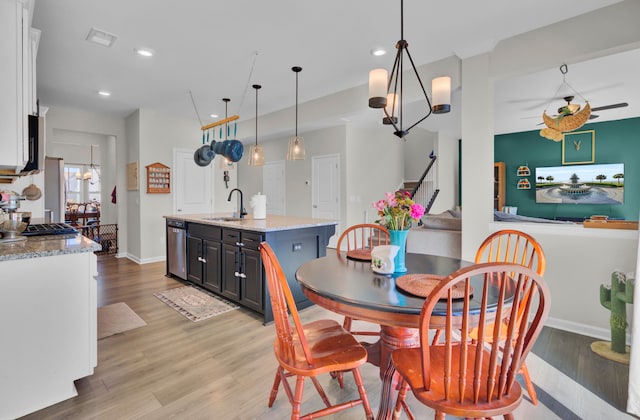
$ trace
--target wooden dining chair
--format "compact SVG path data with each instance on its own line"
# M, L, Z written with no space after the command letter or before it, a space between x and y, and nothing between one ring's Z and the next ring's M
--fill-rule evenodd
M267 406L273 407L281 383L292 406L292 419L309 419L332 414L362 404L367 419L373 419L373 415L363 383L359 368L367 361L367 351L353 336L334 320L320 320L305 324L302 324L285 275L272 248L264 241L259 247L266 274L267 284L271 301L276 331L276 338L274 342L274 351L279 364ZM346 402L332 405L316 377L322 373L352 371L360 398ZM305 378L310 378L326 407L301 416L301 407ZM288 381L288 377L296 377L294 391Z
M344 244L347 257L358 260L371 261L371 251L375 246L386 245L390 243L389 233L386 227L378 224L358 224L348 227L339 237L336 250L339 256ZM378 336L380 335L379 331L354 330L352 326L354 318L349 317L345 317L343 327L348 331L355 335Z
M517 230L508 229L498 231L491 234L483 241L476 253L475 262L508 262L522 265L530 268L540 275L544 275L546 267L546 259L541 246L531 235ZM537 395L526 364L523 362L520 372L523 377L527 391L534 406L538 403ZM506 339L506 323L501 323L498 337L501 342ZM437 330L434 336L433 343L437 343L440 338L441 330ZM474 328L469 335L472 339L476 338L478 329ZM518 312L517 322L522 321L522 307ZM522 302L523 306L531 296L525 296ZM490 324L487 328L493 328Z
M491 234L483 241L476 254L475 263L486 262L509 262L516 263L531 268L543 277L546 267L546 258L541 246L531 235L517 230L508 229L498 231ZM524 380L527 391L531 400L534 405L538 404L537 395L527 367L525 362L523 363L520 370ZM501 323L500 328L499 340L503 342L506 338L506 323ZM474 340L477 335L477 329L473 329L469 336ZM517 322L522 321L522 307L518 312ZM526 296L522 301L524 305L531 296Z
M459 270L445 279L431 292L422 309L419 328L421 347L397 349L393 352L383 386L383 396L390 395L394 375L399 375L399 391L395 407L392 414L389 398L382 398L381 411L387 417L398 418L402 410L409 411L404 398L409 388L417 400L435 410L435 419L445 419L445 414L473 418L482 418L502 415L506 419L514 419L512 413L522 401L522 390L515 377L541 331L550 307L549 290L542 276L531 269L517 263L479 263ZM429 338L429 330L435 326L444 330L444 344L433 345ZM503 343L498 339L499 324L508 318L506 337ZM470 278L476 276L483 278L483 287L471 290ZM497 304L488 307L488 295L497 286ZM470 311L470 294L475 302L483 302L479 311ZM476 340L468 340L468 333L477 325L478 333ZM454 288L464 291L464 298L454 299ZM517 322L517 313L523 308L522 316L531 322ZM524 299L535 293L539 299ZM487 325L493 325L492 335Z

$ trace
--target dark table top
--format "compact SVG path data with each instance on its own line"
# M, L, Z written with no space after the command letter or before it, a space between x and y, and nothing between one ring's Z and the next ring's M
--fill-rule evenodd
M365 309L369 309L411 315L419 315L426 298L415 296L396 287L395 278L405 274L432 274L446 276L459 269L474 264L467 261L446 257L421 254L406 254L406 264L408 271L404 273L395 273L389 276L374 273L371 268L370 262L347 259L344 252L339 257L336 252L329 251L327 256L304 263L296 272L296 277L302 287L307 289L322 297L343 304ZM480 297L482 278L472 278L472 286L478 291L472 298L472 303L480 307L480 302L475 300L475 296Z

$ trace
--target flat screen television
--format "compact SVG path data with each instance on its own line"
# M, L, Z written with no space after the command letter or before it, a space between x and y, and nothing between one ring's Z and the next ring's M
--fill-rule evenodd
M535 167L536 203L560 204L564 203L577 204L605 204L610 205L623 204L624 190L624 163L604 164L575 165L548 167Z

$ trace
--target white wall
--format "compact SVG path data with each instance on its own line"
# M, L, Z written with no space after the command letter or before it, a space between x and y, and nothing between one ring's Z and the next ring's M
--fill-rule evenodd
M397 142L402 144L404 164L404 179L407 181L417 181L421 176L430 161L429 156L432 150L435 151L436 147L437 134L415 126L403 140L399 139L394 135ZM384 131L384 128L381 128L377 131ZM387 139L388 143L391 139Z
M343 165L343 172L346 179L346 187L344 195L347 211L342 224L343 229L351 225L364 222L373 223L378 217L376 211L372 206L373 202L385 198L384 192L393 192L397 189L404 178L404 166L403 149L407 143L393 135L393 130L388 127L368 128L349 126L347 140L347 165Z

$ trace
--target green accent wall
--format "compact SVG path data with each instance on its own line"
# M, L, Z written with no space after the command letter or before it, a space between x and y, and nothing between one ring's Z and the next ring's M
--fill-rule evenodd
M577 131L595 130L595 164L616 163L624 163L624 205L550 204L536 204L535 199L535 168L546 166L562 166L562 144L544 138L539 135L539 130L495 136L494 155L496 162L506 162L506 205L518 207L518 215L548 218L587 218L594 214L629 220L638 220L640 208L640 117L621 120L586 124ZM531 170L531 175L527 177L517 177L517 170L520 165L527 165ZM531 186L530 190L517 190L518 179L527 178Z

